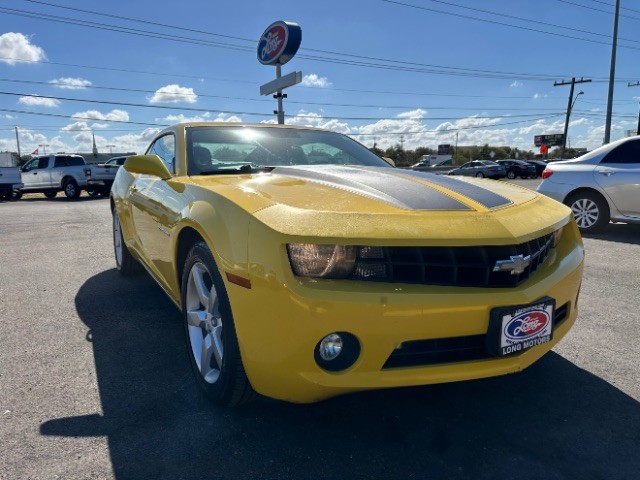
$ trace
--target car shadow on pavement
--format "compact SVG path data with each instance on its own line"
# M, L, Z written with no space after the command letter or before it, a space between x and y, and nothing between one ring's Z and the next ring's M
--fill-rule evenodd
M599 233L583 234L583 237L588 238L623 243L639 245L640 243L640 224L634 224L610 223L605 229L605 230Z
M107 436L115 478L192 479L418 478L535 479L635 478L640 470L640 403L615 387L552 352L521 374L469 382L353 394L312 405L295 405L263 398L235 410L219 410L201 397L191 377L179 312L146 274L126 280L110 269L91 278L79 290L75 299L78 314L88 328L87 339L93 345L102 414L47 420L39 428L44 436Z

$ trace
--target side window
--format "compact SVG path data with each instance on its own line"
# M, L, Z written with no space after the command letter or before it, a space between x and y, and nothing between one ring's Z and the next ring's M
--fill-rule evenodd
M41 169L45 169L48 167L49 163L49 157L43 157L39 158L37 166L34 166L34 168Z
M602 164L610 164L614 163L619 164L640 164L640 141L629 141L617 147L606 155L600 162Z
M168 168L170 172L175 173L175 140L173 134L168 134L157 139L150 147L147 152L147 154L154 154L160 157Z
M39 161L38 157L30 160L22 167L22 171L26 172L34 169L38 167L37 166Z

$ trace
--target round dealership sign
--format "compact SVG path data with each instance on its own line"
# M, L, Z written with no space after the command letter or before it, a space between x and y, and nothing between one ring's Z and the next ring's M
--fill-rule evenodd
M257 49L257 57L261 64L268 65L283 65L293 58L299 47L301 42L301 29L299 25L295 23L282 21L277 21L270 25L263 33L259 41Z

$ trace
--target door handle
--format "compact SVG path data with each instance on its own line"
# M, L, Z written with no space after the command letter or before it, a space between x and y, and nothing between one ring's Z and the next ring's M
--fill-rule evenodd
M602 170L597 173L599 173L606 176L610 176L616 173L612 170Z

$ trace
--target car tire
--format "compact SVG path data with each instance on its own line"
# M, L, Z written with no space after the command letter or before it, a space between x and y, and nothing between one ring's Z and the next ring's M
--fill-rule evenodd
M87 189L87 194L92 197L95 197L99 195L99 191L97 189L91 188L89 189Z
M506 176L507 176L508 179L512 180L516 178L516 175L514 171L508 171Z
M22 198L23 193L20 191L14 191L13 194L12 199L14 200L18 200Z
M44 192L44 196L49 199L54 198L57 196L57 191L50 191L48 192Z
M204 242L199 242L192 247L184 264L181 288L184 330L189 360L197 383L208 399L219 406L232 407L246 403L257 397L246 375L242 362L232 311L223 281L210 250Z
M110 190L108 189L101 189L99 193L99 195L103 198L108 198L110 194Z
M63 185L63 190L67 198L71 199L75 199L79 198L81 191L78 186L75 180L66 180Z
M610 222L610 212L609 207L605 199L599 193L591 191L585 191L570 195L565 202L571 209L578 227L582 233L590 233L600 231Z
M477 172L475 176L478 178L484 178L484 174L481 172Z
M113 235L114 253L116 264L116 268L122 276L132 276L138 273L142 270L141 264L132 256L125 243L122 235L121 226L118 216L114 209L113 214Z
M527 179L528 177L528 175L525 175L521 176L521 179Z

